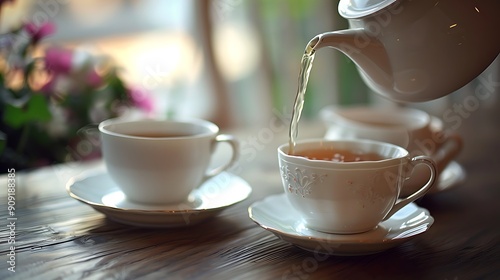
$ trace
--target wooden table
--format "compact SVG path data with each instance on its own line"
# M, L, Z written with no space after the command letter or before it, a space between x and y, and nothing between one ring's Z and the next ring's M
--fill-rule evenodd
M468 171L465 182L453 189L425 197L418 204L428 209L435 220L429 231L392 249L372 255L351 257L330 256L319 259L313 253L305 251L281 240L249 219L248 206L270 195L282 192L277 163L276 148L278 144L287 141L287 126L277 118L258 128L236 131L245 149L239 165L232 171L252 185L253 191L248 199L223 211L219 216L195 226L176 229L150 229L123 225L110 220L87 205L73 199L66 194L65 185L69 178L85 170L103 165L101 161L53 166L32 171L15 173L15 216L9 216L7 199L8 175L3 175L1 182L1 248L0 279L366 279L500 279L500 267L500 122L496 108L490 108L482 103L480 110L471 111L468 116L452 123L465 139L465 148L457 160ZM324 130L321 125L308 124L301 129L300 138L323 136ZM15 273L9 262L14 253Z

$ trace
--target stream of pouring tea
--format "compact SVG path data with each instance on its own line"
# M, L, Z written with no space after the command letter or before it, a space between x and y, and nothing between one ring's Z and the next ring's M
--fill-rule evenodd
M288 153L293 156L295 148L298 132L298 123L300 119L303 108L305 95L310 73L313 63L315 55L315 50L309 45L308 45L302 57L301 62L301 67L299 72L298 81L298 87L294 105L292 113L292 119L290 124L289 133L289 149Z

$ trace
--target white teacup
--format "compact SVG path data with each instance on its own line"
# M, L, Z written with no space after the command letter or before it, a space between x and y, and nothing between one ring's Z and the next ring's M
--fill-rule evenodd
M288 155L289 144L283 144L278 149L278 155L284 191L288 200L309 228L324 232L346 234L358 233L368 231L376 227L379 222L389 218L404 206L421 197L432 187L436 177L436 165L430 157L422 156L410 157L409 153L403 148L392 144L368 140L348 140L344 141L336 140L314 139L298 142L294 149L294 155ZM360 155L375 154L381 158L362 161L344 162L335 162L330 160L312 159L303 156L307 151L318 149L324 151L336 151L342 154L346 151ZM408 197L398 200L404 182L417 164L425 166L431 171L425 184Z
M110 119L99 124L99 130L101 135L103 156L107 171L129 200L147 204L168 204L179 203L188 198L189 194L206 180L220 173L230 167L238 159L238 142L232 135L219 134L219 128L214 124L208 121L198 119L180 120L136 120L130 121L118 119ZM230 144L232 150L232 154L228 162L216 168L209 170L210 161L217 145L222 142Z
M322 119L328 127L325 138L330 140L361 139L367 139L395 144L404 148L409 151L411 156L423 155L430 156L436 163L439 176L444 169L458 154L462 148L462 138L457 134L452 134L445 131L441 120L421 110L409 108L383 108L363 106L351 107L336 107L330 106L324 108L320 114ZM429 176L428 169L422 166L416 168L411 179L406 182L400 196L406 196L418 189L424 184Z

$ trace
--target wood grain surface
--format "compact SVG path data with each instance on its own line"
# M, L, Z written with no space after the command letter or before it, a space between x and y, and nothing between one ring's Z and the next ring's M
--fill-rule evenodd
M251 196L246 200L225 210L218 216L195 226L176 229L150 229L127 226L111 221L88 206L69 197L65 190L66 180L80 172L103 164L99 162L55 166L16 174L15 272L9 271L8 255L10 251L6 192L7 180L5 174L1 180L0 220L1 246L0 279L450 279L500 279L500 158L498 152L500 148L500 120L495 109L473 111L468 118L464 118L456 131L464 137L465 149L456 160L467 170L466 182L451 190L423 198L417 203L429 210L436 221L429 231L405 243L381 253L366 256L348 257L328 256L305 251L283 241L260 227L249 219L247 210L250 204L269 195L282 192L277 163L276 148L278 144L287 140L285 129L274 132L272 141L259 141L259 135L265 127L235 131L249 149L240 162L233 172L247 181L254 188ZM299 137L321 137L324 132L322 125L310 125ZM257 139L256 145L250 146L251 139Z

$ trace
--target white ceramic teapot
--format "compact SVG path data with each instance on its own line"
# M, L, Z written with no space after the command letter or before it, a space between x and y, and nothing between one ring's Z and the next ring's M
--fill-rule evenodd
M324 47L331 47L339 50L355 62L364 81L376 92L392 100L408 102L428 101L444 96L462 87L481 73L498 56L500 49L500 0L339 0L338 13L349 21L350 29L319 34L309 42L308 49L315 51Z

